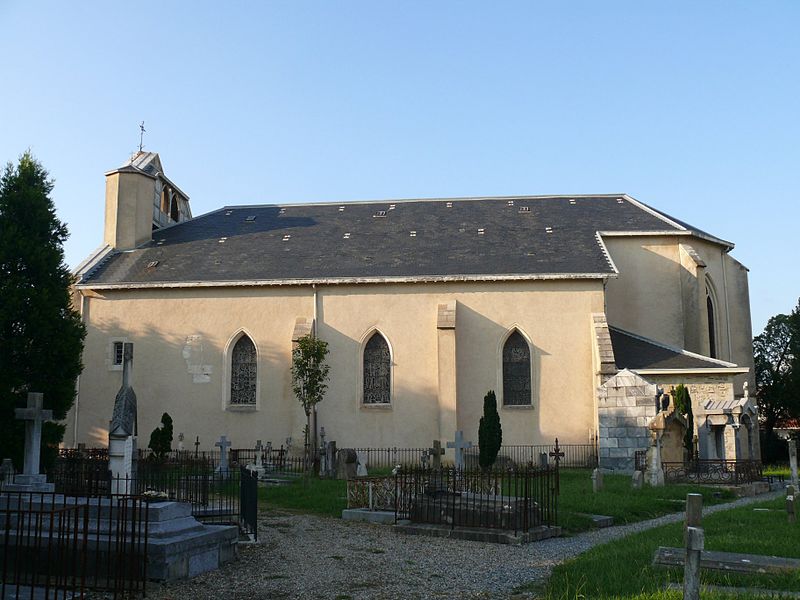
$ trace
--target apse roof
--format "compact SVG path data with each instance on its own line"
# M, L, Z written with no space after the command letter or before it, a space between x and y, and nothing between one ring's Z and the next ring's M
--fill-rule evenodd
M707 357L663 344L622 330L612 326L608 326L616 365L618 369L628 369L636 371L647 370L700 369L736 368L735 364Z
M153 232L153 240L131 251L113 252L83 275L80 285L101 286L204 284L211 285L319 282L559 278L600 278L617 273L599 234L694 234L725 245L730 244L673 219L623 194L590 196L547 196L468 198L247 206L230 206Z

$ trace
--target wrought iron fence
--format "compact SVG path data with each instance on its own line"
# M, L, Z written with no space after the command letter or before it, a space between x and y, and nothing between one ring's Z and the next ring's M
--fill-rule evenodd
M536 466L541 466L541 454L545 455L550 466L555 466L554 457L550 454L554 448L553 444L540 444L536 445L502 445L498 454L501 467L504 460L509 461L513 464L519 466L531 465ZM559 468L595 468L598 464L598 452L595 444L567 444L559 446L559 450L564 453L559 459Z
M750 460L698 460L684 462L662 462L666 482L671 483L685 482L689 483L728 484L736 485L755 482L763 480L763 467L760 461Z
M1 598L83 598L87 589L111 592L114 598L137 596L145 592L147 571L148 506L142 499L133 497L90 498L40 492L5 492L0 498L0 552Z
M397 465L412 466L416 466L421 464L423 454L427 452L427 448L373 447L357 447L352 449L363 457L365 456L368 469L392 469Z
M646 470L646 450L637 450L634 454L634 469L643 472Z
M48 473L48 480L55 484L56 493L93 497L136 496L149 492L162 492L168 500L189 503L194 517L205 523L230 524L238 525L246 533L255 533L255 519L251 516L244 520L242 513L242 497L249 511L257 508L257 488L250 485L250 475L243 479L241 467L231 466L223 472L206 457L200 456L185 460L175 459L162 462L151 459L138 461L136 474L130 477L112 477L108 469L108 462L101 459L59 459L54 467Z
M240 467L240 493L239 504L240 508L239 515L239 521L240 529L253 536L255 542L258 538L258 476L253 472L247 470L243 467Z
M532 467L505 470L473 471L450 468L435 470L418 467L400 469L396 476L396 501L395 514L396 520L408 519L413 522L430 523L455 527L470 527L509 530L517 534L541 526L554 526L557 521L557 500L556 481L557 469L549 467L538 468Z

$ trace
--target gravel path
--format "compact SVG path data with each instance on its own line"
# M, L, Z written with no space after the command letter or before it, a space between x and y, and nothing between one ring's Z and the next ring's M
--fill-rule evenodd
M508 599L513 597L513 589L523 583L546 579L553 566L600 544L637 532L682 520L684 513L677 513L638 523L590 531L571 537L554 538L521 546L512 546L395 534L389 526L373 525L307 515L295 515L273 510L266 513L260 523L259 543L240 546L240 559L218 571L186 581L156 587L148 592L148 597L159 600L178 599L202 600L255 599L324 599L337 600L455 598ZM780 491L703 509L708 514L777 497Z

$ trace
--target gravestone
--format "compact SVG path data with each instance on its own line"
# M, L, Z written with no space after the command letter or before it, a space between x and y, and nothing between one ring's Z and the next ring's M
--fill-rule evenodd
M113 413L109 428L109 468L112 479L112 492L116 494L128 494L134 492L134 482L136 474L138 422L137 411L137 398L132 386L133 370L133 343L123 343L123 365L122 384L115 398Z
M43 409L43 395L39 393L27 393L27 408L15 409L15 419L25 420L25 439L23 473L14 475L13 483L4 484L3 489L7 491L35 491L50 492L54 491L54 485L46 482L46 475L40 473L41 434L43 421L52 420L52 411Z
M356 477L364 477L368 476L368 472L367 467L368 456L366 452L357 452L357 460Z
M255 455L254 466L258 469L262 468L262 453L263 449L262 442L259 438L256 443L255 450Z
M12 483L15 473L15 471L12 460L8 458L2 459L2 465L0 465L0 487L4 483Z
M347 480L355 478L357 469L358 457L356 453L353 449L348 448L337 451L337 479L342 479Z
M665 481L661 458L661 454L660 441L656 438L647 453L647 469L645 474L648 483L653 487L659 487L664 486Z
M462 470L464 467L464 450L472 447L473 445L471 441L464 441L463 436L463 430L458 430L455 434L455 438L453 442L447 442L447 448L453 448L455 452L455 457L454 462L456 470Z
M428 450L426 450L421 453L420 458L420 465L422 469L427 469L430 457Z
M325 460L325 469L324 476L327 477L332 478L336 477L337 467L336 461L337 457L336 441L332 440L325 443L325 452L324 456Z
M644 475L642 471L637 470L633 472L631 484L633 489L639 490L643 488Z
M595 468L592 472L591 478L592 480L592 486L593 494L603 490L603 474L599 468Z
M793 438L788 441L791 482L797 490L799 483L798 481L798 469L797 446L796 442Z
M545 469L548 467L548 454L545 452L540 452L539 455L539 467Z
M432 462L432 468L436 470L441 469L441 458L445 453L445 451L441 444L440 440L434 440L431 448L428 449L428 454L430 455Z
M223 477L228 477L230 473L230 469L228 459L228 454L227 449L231 446L231 442L227 440L226 436L222 435L218 441L213 445L220 448L220 458L219 463L215 471Z

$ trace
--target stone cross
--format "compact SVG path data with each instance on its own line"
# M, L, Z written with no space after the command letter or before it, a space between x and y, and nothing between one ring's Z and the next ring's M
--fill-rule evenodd
M702 514L702 495L690 493L687 497L686 504L686 514L685 537L686 555L684 567L684 600L700 600L700 567L701 553L704 548L704 531L701 526Z
M39 475L41 446L42 426L43 422L52 419L52 410L43 409L43 393L28 393L27 400L27 407L15 409L15 419L26 421L25 428L24 465L23 475Z
M797 489L799 484L798 479L798 468L797 445L795 439L790 439L788 442L789 454L789 458L791 477L791 482Z
M195 457L197 457L199 453L199 448L200 444L199 440L199 436L196 436L196 440L194 444L195 446Z
M432 460L432 468L437 470L441 469L441 458L445 453L444 447L442 448L440 440L434 440L432 447L428 449L428 453Z
M464 468L464 450L472 447L473 445L471 441L463 441L463 430L458 430L455 434L455 438L453 442L447 442L447 447L455 449L455 467L460 470Z
M220 460L216 471L220 473L227 474L229 470L227 448L231 447L231 442L227 440L226 436L222 435L218 441L213 445L220 448Z
M656 439L649 452L649 459L646 472L648 483L653 487L657 487L664 486L665 481L661 457L661 448L660 439Z

